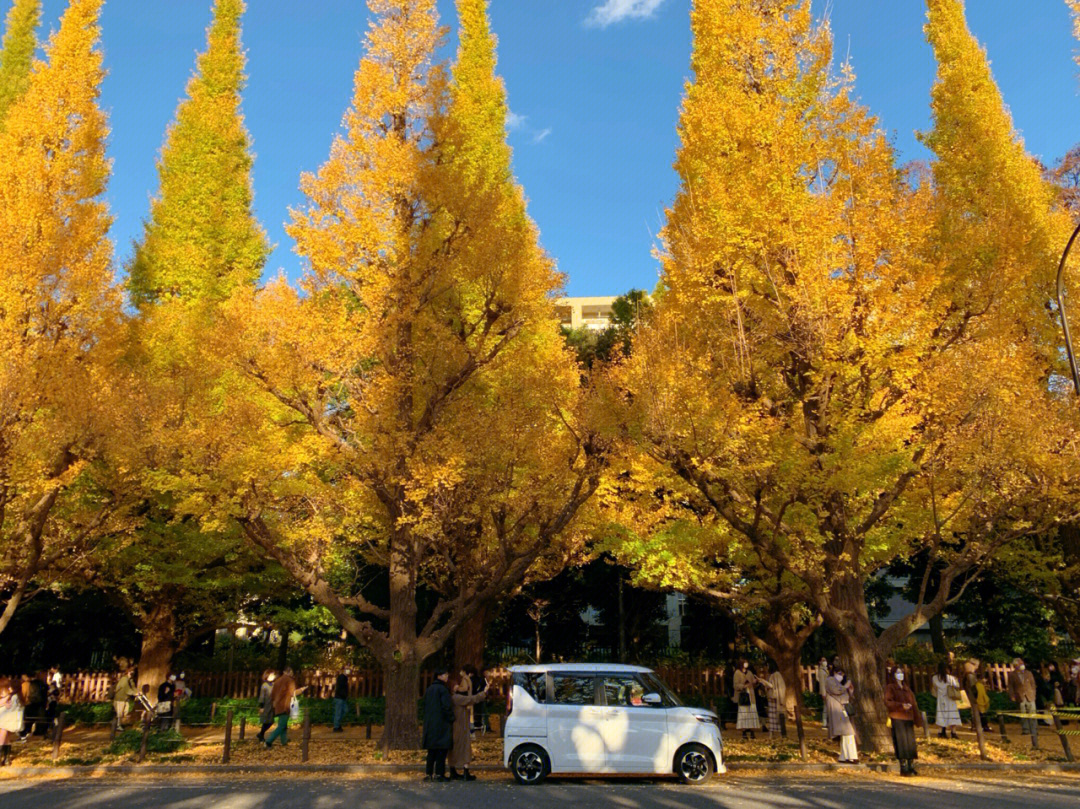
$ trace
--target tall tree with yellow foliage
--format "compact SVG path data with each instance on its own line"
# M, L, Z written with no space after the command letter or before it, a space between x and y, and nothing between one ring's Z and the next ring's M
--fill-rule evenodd
M101 419L106 418L111 380L107 367L115 356L120 312L119 292L112 286L111 245L106 234L111 221L103 197L111 167L105 155L106 117L97 105L103 73L98 21L102 0L72 0L46 50L46 61L35 63L26 92L10 107L0 138L0 281L0 593L5 601L0 621L1 632L40 573L56 563L71 564L110 512L110 498L100 495L89 473L102 452Z
M35 51L38 43L36 33L41 21L41 0L14 0L6 19L2 50L0 50L0 123L4 120L10 108L28 89Z
M830 72L831 38L826 26L814 24L809 2L786 0L698 0L692 13L694 82L688 85L680 119L681 146L675 166L683 182L663 232L664 290L654 317L635 343L635 354L616 378L626 387L632 449L620 486L633 481L646 493L670 487L671 521L696 504L691 530L707 538L706 552L678 554L662 544L648 556L655 576L704 587L727 579L733 597L768 606L788 597L804 600L834 630L846 671L855 683L862 743L873 751L889 744L881 688L885 658L899 641L946 606L1001 543L1053 518L1055 477L1065 466L1050 425L1060 424L1060 410L1047 394L1045 363L1015 340L1004 353L974 335L986 314L974 304L974 290L996 284L942 254L939 227L949 219L938 186L904 176L875 120L851 99L851 75ZM921 552L931 559L914 609L882 633L875 631L867 609L865 583L889 562ZM1033 308L1002 297L1001 325L1035 317ZM651 508L637 522L651 529L663 515ZM763 592L761 572L779 587ZM969 233L988 249L988 233ZM1039 200L1024 198L1035 218ZM1011 129L996 133L1011 143ZM1039 430L1027 424L1037 412Z
M216 0L205 52L198 57L195 75L188 81L186 98L181 102L166 138L158 168L160 189L128 273L132 300L139 306L176 297L188 300L223 300L235 287L258 282L269 251L266 235L253 215L252 162L249 137L241 113L241 93L245 84L245 57L240 40L244 0Z
M253 214L250 142L240 109L246 59L240 42L244 0L216 0L206 43L166 137L158 167L160 187L129 270L128 289L138 310L131 327L128 359L135 378L127 406L143 440L130 464L140 470L141 486L127 493L141 519L126 535L113 536L108 554L102 554L91 573L93 581L126 609L141 633L140 682L155 688L167 674L174 654L200 635L224 623L239 607L244 595L228 585L249 582L259 569L234 525L206 531L178 507L172 484L188 465L205 463L198 451L222 408L220 391L226 370L215 352L205 350L203 337L221 319L220 304L237 288L254 289L269 251L265 233Z
M495 52L484 0L460 0L461 43L451 81L435 59L441 37L434 0L370 0L374 20L355 81L353 102L327 164L301 182L308 201L288 226L309 266L301 294L279 280L254 299L236 298L228 337L242 346L241 369L262 393L259 413L239 407L231 418L244 437L221 462L241 484L231 495L246 534L269 553L375 657L384 670L387 703L383 748L414 748L420 667L485 605L515 588L539 561L557 566L569 551L574 517L597 485L602 449L581 422L578 374L559 334L552 301L561 279L542 250L511 170L505 127L505 90L495 74ZM371 566L384 572L376 586L365 588L354 571Z

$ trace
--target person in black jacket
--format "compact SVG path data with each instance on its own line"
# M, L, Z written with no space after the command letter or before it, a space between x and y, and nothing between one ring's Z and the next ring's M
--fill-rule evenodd
M424 697L424 714L422 746L427 752L425 781L436 780L442 782L451 780L446 776L446 760L453 741L454 712L450 691L447 684L448 672L444 667L435 671L436 679L427 690Z
M350 669L346 669L337 675L335 682L335 687L333 701L333 732L343 732L342 723L348 707L349 685L348 677L351 672Z

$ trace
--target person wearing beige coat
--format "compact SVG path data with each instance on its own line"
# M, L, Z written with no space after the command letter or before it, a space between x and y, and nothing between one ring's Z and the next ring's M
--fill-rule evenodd
M469 773L469 766L471 762L471 728L472 706L483 701L487 695L487 689L471 695L472 686L471 679L465 671L460 671L451 688L451 696L454 714L453 737L452 746L447 759L450 778L472 781L477 777ZM460 767L462 772L458 773Z
M1024 661L1017 657L1013 662L1011 671L1008 678L1008 691L1010 699L1018 704L1018 709L1021 714L1031 715L1037 713L1036 702L1036 686L1033 674L1027 670ZM1037 720L1033 718L1021 718L1021 724L1023 733L1034 738L1037 733Z

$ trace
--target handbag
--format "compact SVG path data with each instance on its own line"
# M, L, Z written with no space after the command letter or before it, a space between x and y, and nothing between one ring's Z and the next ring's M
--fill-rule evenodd
M951 685L947 685L946 692L948 698L954 701L959 701L963 692L958 687Z
M297 698L293 695L290 705L290 720L298 720L300 717L300 706Z
M738 704L741 706L751 706L751 700L749 692L743 690L739 696L739 700Z

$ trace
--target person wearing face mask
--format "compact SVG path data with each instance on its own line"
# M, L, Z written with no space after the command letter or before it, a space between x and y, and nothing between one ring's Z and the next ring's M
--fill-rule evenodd
M962 725L958 705L961 693L958 680L949 671L945 660L938 663L937 673L930 679L937 704L935 722L940 728L939 737L944 738L951 734L952 738L958 738L956 728Z
M1013 662L1011 671L1008 678L1008 691L1010 699L1017 703L1019 712L1023 714L1036 714L1036 685L1035 680L1031 672L1026 670L1026 665L1022 659L1016 658ZM1032 736L1034 742L1037 731L1037 720L1030 718L1021 718L1022 733Z
M761 721L757 709L755 688L759 681L750 667L748 661L742 660L734 674L733 681L733 689L737 699L738 711L736 728L742 731L743 738L755 738L755 732L761 729Z
M895 754L900 764L901 775L912 776L917 774L914 767L914 762L917 758L917 749L915 727L922 727L922 715L917 705L915 696L907 682L903 667L895 666L885 691L885 700L892 726L892 734Z
M840 744L839 763L858 763L858 753L854 728L849 715L849 708L854 690L853 684L846 676L841 665L836 667L826 682L826 693L825 706L828 717L829 736L834 740L839 739Z

